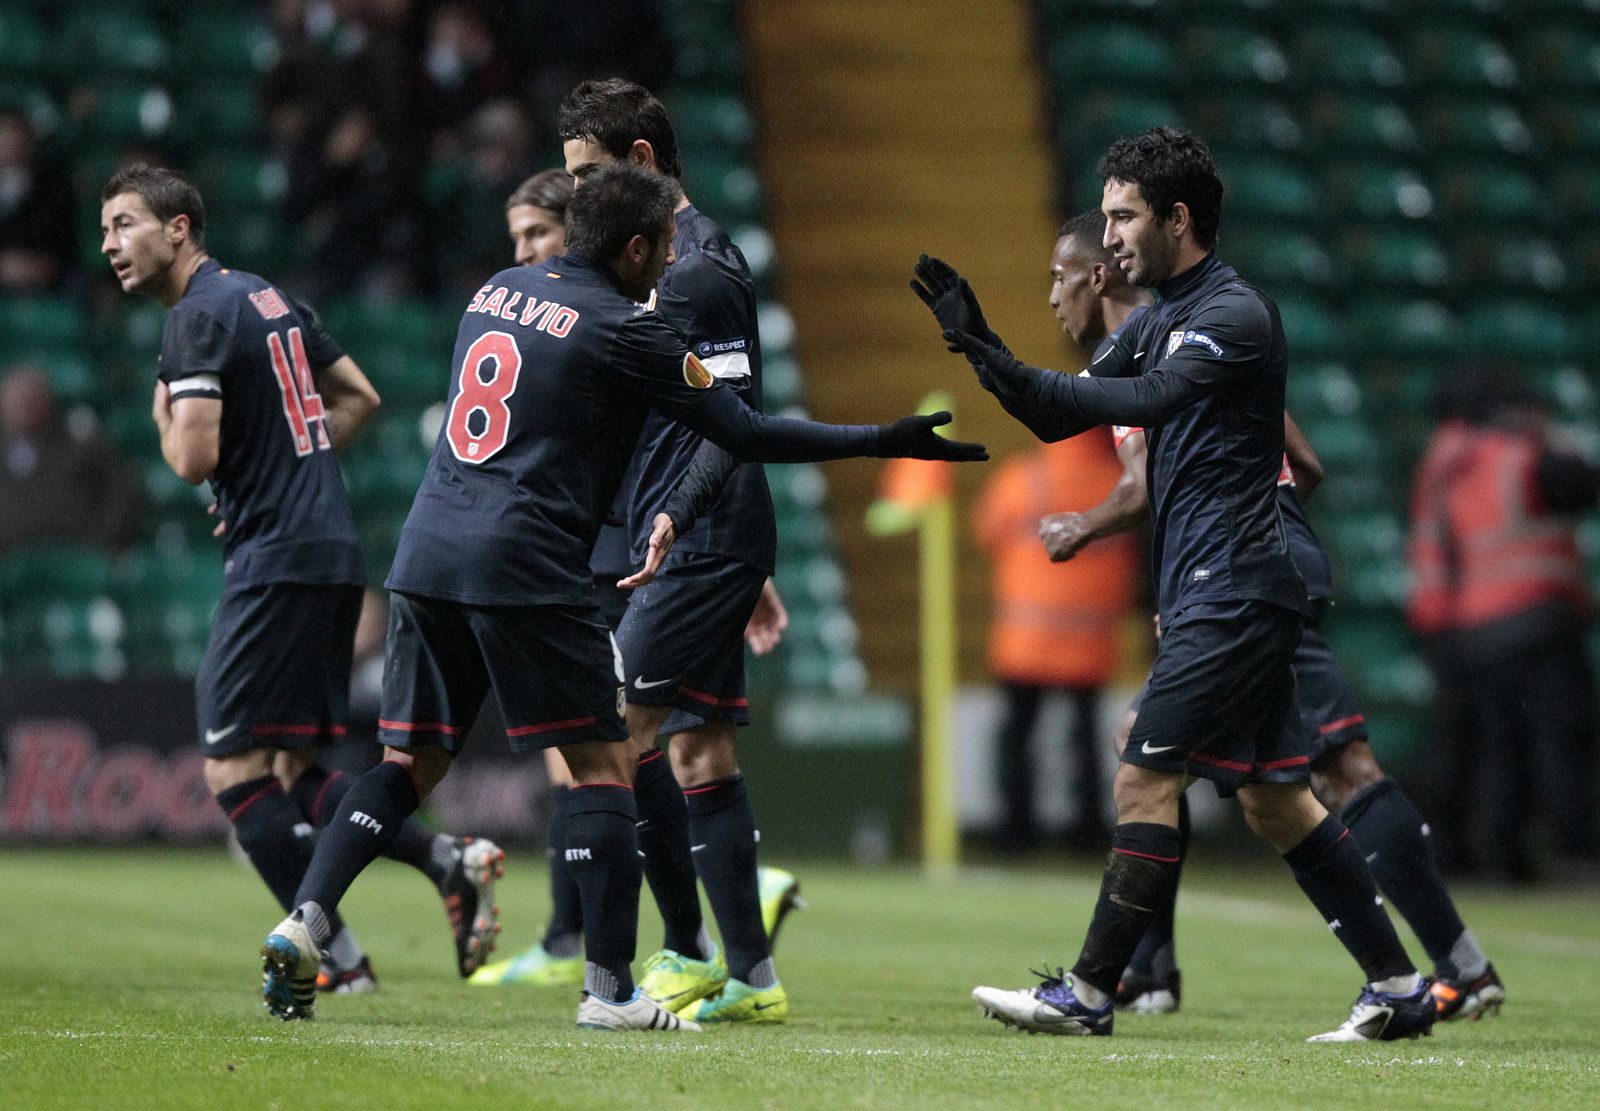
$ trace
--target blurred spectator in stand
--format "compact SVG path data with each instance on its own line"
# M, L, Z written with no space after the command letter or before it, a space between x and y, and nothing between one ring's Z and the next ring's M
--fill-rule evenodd
M1026 851L1038 842L1034 802L1036 779L1031 743L1044 696L1059 691L1067 700L1070 736L1061 740L1073 752L1075 816L1067 838L1073 847L1102 850L1111 842L1105 814L1109 796L1102 783L1102 760L1110 747L1099 727L1100 694L1117 668L1117 633L1120 622L1137 600L1137 548L1133 535L1125 533L1084 549L1071 562L1052 563L1039 540L1040 518L1052 513L1089 509L1106 495L1123 471L1107 437L1082 437L1067 439L1004 462L983 489L973 514L976 541L994 564L994 613L989 645L990 669L1005 691L1005 713L997 740L1000 785L1005 814L998 845L1009 851Z
M75 269L77 256L76 229L71 183L65 169L43 151L28 115L15 109L0 109L0 293L26 294L59 288Z
M422 56L425 107L430 125L436 133L443 131L446 141L454 137L453 131L489 100L513 94L515 85L509 65L496 50L495 40L480 14L469 4L448 2L436 9L431 17Z
M125 546L135 535L140 503L136 478L94 431L60 420L49 382L41 370L26 364L11 368L0 381L0 517L0 555L34 543L80 543L114 550Z
M437 170L439 194L435 199L437 245L445 296L466 299L490 275L505 267L502 217L507 198L536 168L533 133L528 115L517 102L508 99L489 102L476 111L467 125L466 156L455 165Z
M549 118L538 122L543 132L554 127L554 106L582 79L607 76L624 76L648 88L657 88L671 81L673 49L664 28L657 0L583 0L581 18L574 18L574 7L566 0L540 0L516 8L520 27L501 40L523 53L511 59L518 72L531 74L528 101L549 113Z
M1565 449L1549 433L1546 403L1507 377L1456 376L1451 379L1449 411L1426 447L1413 488L1408 556L1414 582L1406 613L1436 673L1444 747L1433 755L1439 816L1450 835L1469 838L1474 815L1484 814L1493 867L1505 880L1532 881L1541 871L1527 833L1539 814L1548 814L1557 855L1581 861L1593 858L1597 791L1596 683L1585 643L1594 609L1575 529L1575 515L1596 508L1600 474L1576 452ZM1458 868L1474 864L1468 843L1446 844Z

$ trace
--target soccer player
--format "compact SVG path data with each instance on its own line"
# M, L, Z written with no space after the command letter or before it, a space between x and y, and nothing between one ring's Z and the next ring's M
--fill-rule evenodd
M380 402L369 381L302 305L260 277L222 267L206 253L204 200L184 175L140 164L115 174L102 192L102 248L124 292L149 296L168 308L152 411L166 461L186 482L211 482L225 527L223 595L195 685L206 782L235 829L239 844L286 911L311 857L312 830L323 825L352 781L313 762L311 747L344 733L353 640L365 576L353 519L334 456L359 430ZM491 887L504 856L490 841L449 838L414 822L400 830L389 854L425 872L443 895L455 935L459 972L467 976L491 947L496 926ZM322 989L361 992L377 986L368 960L348 931L334 919Z
M1238 794L1250 827L1283 854L1297 881L1364 972L1365 984L1345 1024L1313 1040L1385 1040L1427 1033L1436 1019L1433 1001L1383 910L1370 869L1347 830L1317 802L1306 784L1310 758L1299 746L1291 660L1300 638L1306 591L1285 540L1275 491L1284 453L1285 338L1276 307L1214 255L1223 189L1207 147L1188 132L1158 128L1115 142L1101 163L1106 244L1132 285L1155 289L1161 299L1127 327L1095 367L1104 377L1052 374L1020 363L989 328L966 281L937 259L919 263L920 293L933 309L948 344L967 354L985 388L1041 439L1052 440L1111 423L1147 428L1147 468L1162 643L1114 785L1119 823L1087 937L1075 966L1028 990L974 989L984 1014L1026 1029L1068 1034L1111 1034L1117 982L1151 920L1172 902L1183 850L1178 828L1179 798L1193 775L1210 779L1221 794Z
M641 987L652 998L701 1022L783 1021L789 1004L772 960L757 858L759 832L735 751L737 727L749 722L744 670L744 632L774 572L777 527L763 468L744 464L660 410L648 417L624 483L625 517L637 565L653 520L677 496L710 504L678 541L654 582L635 591L617 633L627 671L628 726L639 755L638 791L645 870L665 923L663 949L648 959ZM719 381L755 410L761 405L761 363L753 280L741 252L722 229L694 207L680 185L681 161L671 123L660 101L636 83L616 79L581 83L563 100L557 120L567 166L581 193L586 177L607 164L631 160L662 176L675 192L673 259L657 291L656 307ZM716 918L726 955L718 953L704 928L695 878L698 870ZM665 751L656 744L663 730L671 736Z
M388 583L392 604L380 733L386 758L351 789L320 841L289 915L265 940L263 993L272 1012L287 1018L311 1017L317 948L331 935L330 915L350 885L445 774L489 690L495 695L514 750L559 746L573 777L565 854L580 889L586 963L578 1024L605 1029L678 1030L699 1028L636 992L631 976L641 879L633 782L638 762L624 724L623 661L598 609L588 564L599 523L615 495L649 407L656 406L745 460L800 461L859 456L906 456L969 460L987 458L981 446L943 440L932 431L949 416L907 417L888 426L835 426L763 417L720 385L657 312L639 311L666 265L678 192L669 179L626 162L594 171L567 208L567 255L498 273L481 288L464 313L454 353L446 419L402 534ZM663 513L654 522L645 572L658 570L674 539L674 521Z
M1312 447L1285 414L1286 459L1277 481L1277 497L1291 556L1306 586L1310 611L1292 660L1305 747L1310 756L1310 787L1320 803L1340 817L1365 852L1378 886L1420 938L1435 968L1430 985L1439 1018L1451 1021L1497 1011L1506 994L1502 982L1454 906L1436 860L1429 828L1398 784L1385 776L1369 744L1366 721L1343 670L1320 630L1320 619L1332 601L1331 566L1301 504L1324 475ZM1112 496L1083 513L1055 515L1041 522L1041 535L1052 560L1067 561L1091 541L1134 527L1147 513L1145 433L1140 428L1114 428L1125 472ZM1122 976L1117 995L1118 1007L1149 1013L1177 1010L1182 995L1175 955L1170 905L1150 926ZM1078 291L1106 274L1113 290L1119 277L1113 256L1102 245L1105 215L1092 210L1066 225L1055 256L1059 285ZM1091 326L1073 337L1084 346L1098 342L1097 357L1116 340ZM1113 333L1121 329L1120 301L1114 299L1102 317ZM1137 718L1138 698L1118 734L1123 745ZM1186 806L1179 829L1187 836ZM1078 315L1093 322L1093 312Z

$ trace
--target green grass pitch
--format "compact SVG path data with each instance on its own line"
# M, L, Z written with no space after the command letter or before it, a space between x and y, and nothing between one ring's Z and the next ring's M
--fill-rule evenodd
M258 944L279 916L256 879L220 851L0 852L0 1108L193 1109L446 1108L1127 1108L1600 1107L1600 901L1593 889L1515 892L1466 889L1462 909L1504 975L1511 997L1500 1018L1445 1027L1420 1041L1351 1046L1307 1046L1302 1038L1339 1023L1360 984L1351 964L1284 873L1267 868L1224 871L1200 858L1189 870L1179 909L1179 948L1188 993L1179 1016L1119 1018L1113 1039L1029 1037L980 1019L967 994L975 983L1023 986L1041 962L1070 963L1092 904L1098 876L1092 864L1012 872L975 870L935 883L913 871L799 867L811 908L786 924L777 955L794 1016L785 1027L716 1029L697 1036L607 1035L574 1029L575 990L469 988L456 978L443 910L426 883L386 861L359 880L344 909L372 956L384 989L375 996L322 999L315 1022L285 1025L268 1018L260 1005ZM543 866L533 853L514 855L501 894L504 953L535 939L545 907ZM660 935L650 911L643 916L641 957Z

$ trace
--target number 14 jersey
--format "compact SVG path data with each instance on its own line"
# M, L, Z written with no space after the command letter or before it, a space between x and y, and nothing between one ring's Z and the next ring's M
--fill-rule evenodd
M262 278L206 261L199 267L165 321L159 371L173 403L185 398L212 398L223 402L218 463L211 480L220 518L228 523L224 539L224 591L282 582L318 585L365 584L365 575L352 513L324 424L324 411L313 376L343 356L343 351L314 320L310 312Z

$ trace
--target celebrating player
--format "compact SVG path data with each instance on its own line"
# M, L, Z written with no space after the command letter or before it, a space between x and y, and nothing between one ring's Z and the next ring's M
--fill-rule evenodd
M1365 984L1345 1024L1312 1040L1385 1040L1427 1033L1436 1019L1433 1001L1382 908L1371 871L1345 827L1319 804L1306 784L1310 760L1297 727L1292 658L1299 642L1307 592L1288 549L1275 495L1284 452L1285 336L1274 304L1217 259L1214 250L1223 189L1208 149L1187 132L1160 127L1114 144L1101 163L1106 244L1132 285L1156 289L1161 299L1125 328L1095 368L1105 377L1056 375L1020 363L990 330L966 281L936 259L919 263L920 293L934 311L949 344L967 355L985 388L1042 440L1055 440L1107 423L1146 427L1161 646L1115 782L1118 823L1099 899L1077 964L1029 990L974 989L973 996L987 1015L1024 1028L1064 1034L1111 1034L1117 982L1149 924L1173 899L1183 851L1178 828L1179 798L1193 775L1211 779L1220 794L1238 794L1250 827L1283 854L1298 882L1364 972Z
M380 402L365 375L300 304L260 277L220 267L206 252L203 198L185 176L166 169L135 164L113 176L102 191L102 247L123 290L152 297L168 309L152 410L164 457L178 475L194 485L210 480L225 527L223 595L195 685L206 782L235 829L239 844L286 911L312 854L310 833L330 816L352 781L313 762L312 746L344 734L354 634L365 577L353 519L334 455L353 438ZM490 841L450 838L408 821L390 847L390 855L422 870L439 888L451 919L461 976L469 975L494 944L492 885L504 856ZM333 918L320 985L326 990L361 991L376 987L370 964L351 934Z
M493 690L514 749L559 746L573 777L566 850L581 897L586 965L579 1025L612 1029L699 1029L635 991L631 975L641 879L633 783L637 760L624 725L623 661L596 604L588 562L600 520L610 506L649 407L655 406L747 460L798 461L873 455L975 460L987 457L981 446L943 440L932 431L949 416L907 417L888 426L837 426L762 417L721 386L658 313L639 310L666 266L679 190L663 177L626 162L589 174L567 210L567 254L538 266L503 270L480 289L463 316L454 353L446 419L402 534L388 583L393 599L380 731L386 759L352 787L320 841L291 913L266 939L264 995L274 1014L311 1017L317 948L331 935L330 915L347 889L444 775L489 690ZM665 513L653 521L649 572L670 552L674 523Z
M1306 586L1310 608L1293 661L1304 746L1310 755L1310 785L1318 800L1345 823L1365 852L1379 887L1410 925L1435 965L1431 989L1440 1019L1470 1018L1498 1009L1506 996L1502 982L1455 908L1435 859L1429 828L1398 784L1385 776L1369 744L1366 720L1343 671L1320 630L1320 617L1332 602L1331 566L1300 503L1323 477L1312 447L1285 414L1287 455L1277 483L1278 501L1290 552ZM1094 299L1110 302L1099 314L1084 311L1073 318L1087 322L1072 337L1083 346L1096 345L1096 358L1109 350L1126 319L1116 289L1130 289L1103 243L1105 215L1091 210L1065 226L1053 260L1059 287L1079 292L1098 284L1104 291ZM1134 527L1147 513L1144 479L1146 452L1144 430L1120 427L1113 430L1125 473L1110 497L1085 512L1054 515L1041 522L1041 535L1052 560L1068 560L1089 541ZM1182 982L1176 965L1170 908L1151 924L1123 975L1117 992L1117 1006L1144 1012L1176 1010ZM1137 714L1137 699L1118 735L1124 744ZM1187 836L1186 813L1180 816L1180 834Z

